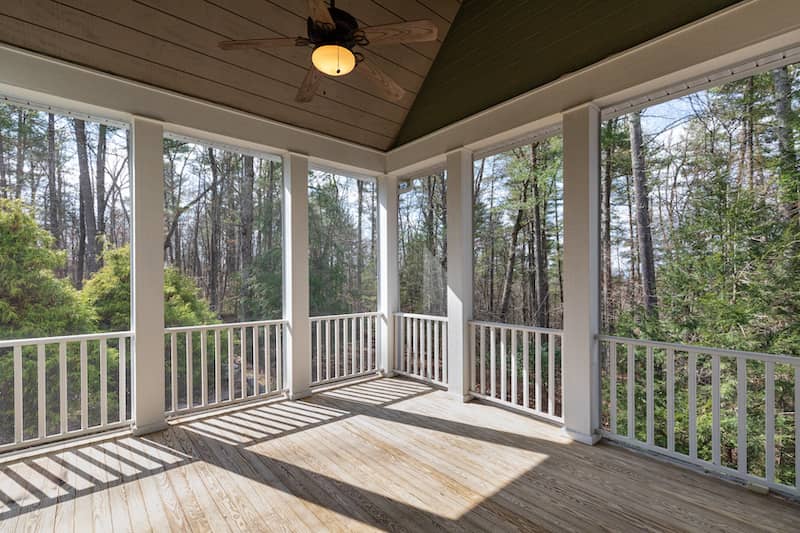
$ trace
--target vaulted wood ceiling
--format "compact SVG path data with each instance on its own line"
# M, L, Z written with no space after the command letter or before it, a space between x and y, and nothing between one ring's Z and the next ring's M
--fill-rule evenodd
M0 2L0 41L137 81L164 88L379 149L391 146L458 10L461 0L338 0L335 5L355 16L361 26L385 24L418 19L431 19L439 29L438 41L405 45L379 45L362 50L367 59L390 75L408 94L398 103L384 97L372 81L357 74L325 79L315 99L305 104L293 100L310 64L310 48L224 51L217 47L219 40L306 35L307 2L294 0L4 0Z

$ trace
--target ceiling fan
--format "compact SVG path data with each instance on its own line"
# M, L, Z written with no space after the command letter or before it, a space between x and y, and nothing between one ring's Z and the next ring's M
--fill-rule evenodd
M297 102L309 102L313 97L322 79L321 73L333 77L346 75L355 70L362 72L373 81L388 98L399 102L405 94L405 90L379 68L366 61L363 55L354 48L373 45L423 42L436 40L439 31L431 20L421 20L360 28L355 18L348 13L335 7L335 0L330 0L330 8L321 0L307 0L310 15L307 19L307 37L285 38L270 38L222 41L218 45L224 50L301 46L313 48L311 59L312 63L295 97Z

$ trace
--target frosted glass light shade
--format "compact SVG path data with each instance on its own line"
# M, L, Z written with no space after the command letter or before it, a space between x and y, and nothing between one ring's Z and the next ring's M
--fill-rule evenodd
M332 76L341 76L350 73L354 68L356 63L356 59L353 53L347 48L337 45L323 45L316 48L312 54L312 63L318 70L327 75Z

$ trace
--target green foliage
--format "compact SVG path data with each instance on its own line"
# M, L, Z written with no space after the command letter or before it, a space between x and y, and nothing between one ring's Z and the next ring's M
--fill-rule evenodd
M95 309L101 330L124 330L130 328L130 249L126 246L113 250L109 250L104 253L104 266L84 285L83 294L88 305ZM193 281L173 268L166 268L164 273L165 323L167 327L207 324L216 322L217 318L199 292Z
M91 309L83 304L79 294L67 280L56 278L55 271L64 268L65 255L53 248L53 240L49 233L38 226L30 210L17 200L0 199L0 337L5 338L15 338L82 333L93 330L95 318Z

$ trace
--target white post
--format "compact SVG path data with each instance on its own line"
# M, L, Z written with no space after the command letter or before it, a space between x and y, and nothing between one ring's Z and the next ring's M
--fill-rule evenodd
M163 284L164 271L163 234L164 201L163 196L163 129L161 123L137 116L132 123L132 203L133 223L131 250L131 327L133 332L131 365L133 434L144 434L165 428L164 345L164 307Z
M393 375L394 355L394 314L398 309L399 302L398 251L398 182L396 176L381 176L377 181L379 210L378 217L378 311L381 315L379 319L379 352L378 369L384 377Z
M473 266L472 208L473 172L472 152L464 149L459 149L447 154L446 167L447 207L447 286L448 339L447 350L448 372L447 378L448 390L458 398L464 401L469 399L469 335L468 321L472 318Z
M564 176L564 243L563 272L564 284L562 365L563 369L563 414L566 433L577 441L591 445L598 441L600 398L598 343L596 337L599 331L599 219L600 149L600 111L594 104L584 104L563 114Z
M306 156L291 154L284 159L283 246L283 296L284 318L287 322L284 352L286 359L286 380L289 398L298 399L310 395L311 371L311 335L309 311L308 184L309 161Z

